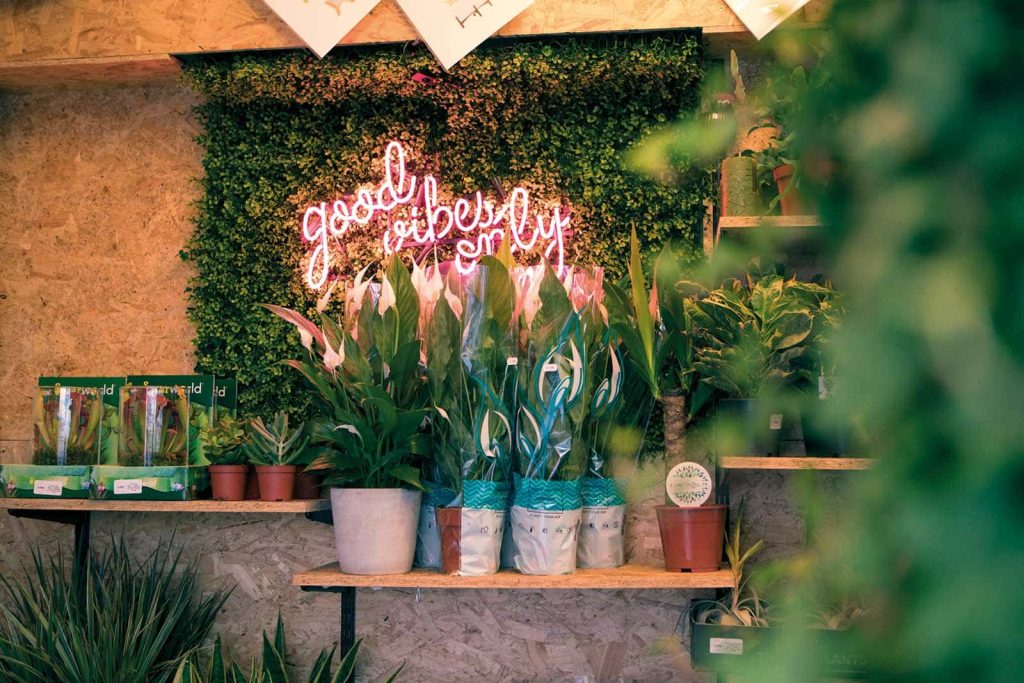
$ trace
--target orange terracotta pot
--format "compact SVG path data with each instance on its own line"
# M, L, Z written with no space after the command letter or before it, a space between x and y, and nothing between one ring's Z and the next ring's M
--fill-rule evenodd
M713 572L719 569L722 558L727 505L706 505L701 507L685 508L673 506L660 506L656 507L667 571Z
M240 501L245 499L247 475L249 469L247 465L210 465L209 470L211 481L213 499L221 501Z
M283 465L281 466L255 466L259 483L260 499L264 501L292 501L297 467L293 465Z
M447 574L457 574L461 568L461 519L462 507L436 507L435 512L440 538L442 561L441 572Z

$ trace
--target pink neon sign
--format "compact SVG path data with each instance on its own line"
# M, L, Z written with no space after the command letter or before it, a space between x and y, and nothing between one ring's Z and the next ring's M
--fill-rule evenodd
M367 225L374 221L385 223L381 246L385 254L392 254L404 248L428 246L450 241L454 243L456 268L463 274L471 272L480 256L493 254L503 239L509 238L512 251L528 251L542 246L544 256L555 266L560 276L564 271L564 237L570 219L559 206L548 212L531 212L529 191L521 187L515 188L499 206L478 191L469 198L460 198L449 204L439 201L437 181L431 174L420 178L406 171L406 152L399 142L392 141L386 147L382 181L376 191L360 188L353 198L318 203L306 208L303 218L302 238L312 244L305 276L307 285L316 291L327 283L331 267L330 238L342 238L352 225Z

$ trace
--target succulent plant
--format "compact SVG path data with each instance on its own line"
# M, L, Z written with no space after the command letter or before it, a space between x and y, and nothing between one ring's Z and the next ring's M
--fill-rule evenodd
M228 416L218 419L216 424L203 431L200 437L202 441L205 455L213 465L242 465L248 462L247 455L243 447L246 441L245 421Z
M268 426L259 417L249 422L249 441L244 447L249 459L254 465L275 466L294 464L303 456L309 444L309 438L305 433L305 423L300 423L297 428L289 428L289 416L287 412L281 411L275 415L272 425Z

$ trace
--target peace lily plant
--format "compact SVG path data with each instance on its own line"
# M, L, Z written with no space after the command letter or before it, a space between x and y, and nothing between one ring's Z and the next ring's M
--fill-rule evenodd
M308 423L309 437L322 452L307 468L325 472L325 484L331 487L337 549L342 571L359 574L402 573L411 570L421 492L420 466L430 454L430 440L427 432L429 396L420 368L420 302L409 271L398 258L389 260L378 283L371 283L360 274L345 293L344 317L340 320L323 315L320 327L296 311L268 304L267 309L297 327L307 358L285 361L307 380L320 415Z

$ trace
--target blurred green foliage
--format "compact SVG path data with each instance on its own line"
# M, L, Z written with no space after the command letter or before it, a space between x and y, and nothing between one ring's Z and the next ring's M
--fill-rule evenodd
M185 70L190 83L206 98L198 110L204 129L204 190L193 239L182 255L198 268L190 289L190 315L196 326L197 368L238 379L241 385L240 406L243 415L270 414L282 408L307 413L310 399L296 376L278 363L295 352L294 331L256 305L266 301L312 314L316 297L303 288L299 274L305 249L300 239L301 211L311 202L330 198L380 177L380 158L388 140L405 142L413 168L436 172L442 185L457 193L488 189L497 178L505 188L523 183L541 197L572 204L574 234L567 242L567 259L603 265L614 278L625 274L630 226L636 226L647 257L669 240L679 241L691 261L698 261L704 199L710 194L710 176L703 166L680 161L674 168L675 185L666 185L624 167L620 153L664 124L697 107L702 70L700 42L688 34L499 43L479 48L445 76L425 48L355 48L319 61L299 53L247 54L189 60ZM379 258L379 235L353 229L347 236L342 265L350 273ZM416 72L437 76L437 84L421 84L411 79Z
M1024 178L1020 173L1024 88L1016 75L1024 64L1020 42L1024 20L1019 3L1002 0L920 2L913 0L837 1L826 63L832 74L832 90L807 92L796 121L807 144L803 153L833 160L837 170L824 194L823 210L849 312L837 341L841 377L833 398L846 414L860 414L873 436L877 468L853 478L839 528L821 529L812 550L815 561L794 564L793 590L785 602L790 614L807 614L821 604L852 597L869 609L859 634L878 681L1020 681L1020 618L1024 595L1016 583L1024 570L1024 530L1021 492L1024 476ZM750 681L815 681L813 639L804 628L787 628L772 661L759 663Z

